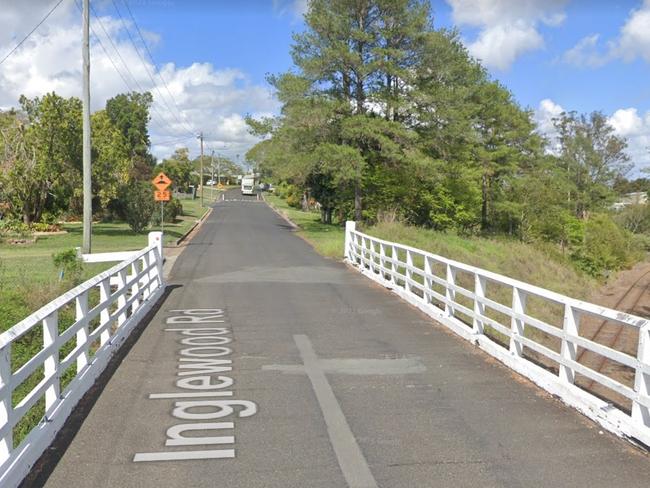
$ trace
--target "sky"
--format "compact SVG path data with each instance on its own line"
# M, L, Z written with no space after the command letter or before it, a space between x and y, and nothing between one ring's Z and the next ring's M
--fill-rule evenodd
M245 152L258 141L248 133L243 117L276 115L280 107L264 77L270 73L280 73L293 68L290 53L292 33L304 30L303 16L309 0L91 0L91 109L102 109L107 99L129 90L151 90L154 100L150 129L153 154L161 159L170 155L176 147L188 146L193 156L198 153L197 133L204 133L206 155L215 152L243 162ZM650 164L650 0L431 0L435 28L456 28L469 52L483 63L492 77L507 86L522 107L532 110L541 132L553 137L552 118L567 110L588 113L602 110L617 134L628 139L628 152L636 166L630 176L638 176L641 169ZM64 96L81 96L81 0L64 0L26 42L0 65L0 110L15 106L21 93L31 97L54 91ZM43 19L58 0L0 0L0 60Z

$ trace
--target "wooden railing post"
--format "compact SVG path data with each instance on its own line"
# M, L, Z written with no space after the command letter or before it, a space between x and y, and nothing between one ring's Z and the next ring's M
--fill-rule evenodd
M406 278L405 283L405 290L410 293L411 291L411 286L409 280L412 280L412 276L413 274L411 268L413 265L413 260L411 251L407 249L406 252L406 263L405 274Z
M386 280L386 264L385 260L386 256L386 251L384 243L380 242L379 244L380 254L380 273L382 278Z
M449 264L446 264L446 280L447 284L445 292L445 295L448 301L445 305L445 311L448 316L453 317L455 314L455 310L453 306L453 302L455 302L456 291L449 285L455 286L456 282L456 269Z
M563 334L560 354L563 359L575 361L577 357L577 345L569 339L568 335L579 336L579 325L580 315L578 311L573 308L570 304L566 303L564 309ZM575 381L575 370L570 366L559 364L559 376L560 380L573 384Z
M395 284L397 284L397 279L396 281L395 275L397 270L397 266L396 263L399 262L397 249L395 245L394 244L391 248L392 259L391 264L391 281Z
M356 223L353 221L346 221L345 230L344 256L345 259L350 262L353 260L354 252L352 248L353 240L353 234L356 229Z
M149 233L148 238L148 243L149 247L155 246L156 250L155 252L157 265L157 272L159 280L159 286L163 286L164 281L163 270L163 233L159 231L154 231Z
M147 301L152 291L152 281L156 280L157 271L151 269L150 267L152 263L156 264L155 257L155 251L151 251L143 255L142 262L142 270L146 269L149 271L144 274L142 278L140 283L140 287L142 291L142 296L144 301Z
M117 277L118 287L117 292L120 293L121 292L117 300L118 306L119 309L123 309L126 305L127 301L128 290L126 290L126 282L127 278L126 273L126 269L121 269L123 270L118 271ZM126 320L127 318L127 311L125 308L118 316L117 321L117 325L119 329Z
M634 389L638 396L645 399L647 401L650 397L650 373L641 368L650 366L650 323L647 323L640 328L639 333L637 356L639 364L635 373L635 378ZM633 401L632 408L632 419L646 428L650 426L650 409L646 406L637 401Z
M51 385L46 389L45 396L45 412L48 413L58 400L60 396L59 365L58 328L58 310L53 312L42 320L43 330L43 345L44 349L52 347L51 352L44 361L44 375L45 379L51 379Z
M11 343L10 343L0 350L0 427L7 425L10 420L12 410L11 363ZM8 458L13 448L13 433L12 429L7 429L2 437L0 437L0 465L2 465Z
M106 279L101 282L99 286L100 290L100 303L104 303L109 301L111 296L110 283L110 279ZM110 305L100 312L100 327L103 326L109 322L111 313L110 310ZM107 327L100 335L100 345L106 344L110 338L110 332Z
M433 281L431 277L433 273L431 263L430 257L424 254L424 286L423 299L426 304L431 304L431 295L429 292L433 287Z
M511 319L511 334L509 348L510 352L516 356L522 357L523 353L523 344L518 339L519 337L523 337L525 332L525 322L523 319L513 316ZM521 314L525 313L527 295L520 288L513 287L512 296L512 309L513 313Z
M485 316L485 305L480 300L486 296L486 290L487 280L479 274L475 274L475 286L474 291L475 295L474 304L473 331L476 334L484 334L484 323L478 316Z
M89 345L88 343L89 327L87 323L76 332L76 339L77 347L83 347L83 349L76 361L77 373L81 372L83 368L85 368L89 360ZM77 322L85 318L88 312L88 289L76 297L75 305L76 311L75 318Z
M132 311L138 310L140 303L139 297L140 293L140 283L141 277L131 284L131 295L137 297L133 301L131 306ZM140 260L135 260L131 265L131 273L134 280L141 270L137 267Z

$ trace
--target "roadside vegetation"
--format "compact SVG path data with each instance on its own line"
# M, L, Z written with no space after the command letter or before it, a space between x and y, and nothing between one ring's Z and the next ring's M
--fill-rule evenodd
M81 243L82 197L82 142L81 101L75 97L65 98L53 93L33 98L21 97L17 108L0 113L0 331L5 330L69 288L111 264L75 266L72 254ZM180 148L159 164L150 152L148 125L152 98L150 94L133 92L118 95L107 101L105 108L92 113L93 252L101 252L138 249L147 244L147 231L161 228L160 206L154 201L151 180L159 171L169 172L175 197L164 205L165 245L172 243L184 234L203 213L198 196L193 190L199 186L199 159L190 159L187 148ZM239 170L235 164L220 158L222 182L229 182ZM204 183L212 173L211 160L205 159ZM217 197L218 193L206 187L205 202Z
M536 246L501 237L463 236L453 232L444 232L416 227L388 219L373 225L361 227L361 231L385 240L397 242L526 282L579 299L588 299L598 286L599 280L575 268L568 257L550 246ZM268 203L296 224L300 228L296 231L321 254L334 259L342 259L344 243L344 228L336 222L334 225L322 224L317 211L303 211L289 205L286 200L276 195L270 195L266 197Z
M648 249L650 229L638 220L641 209L612 210L616 201L630 191L650 191L647 179L631 181L625 178L632 166L625 139L617 136L603 113L561 113L554 121L555 137L543 138L530 110L524 107L467 52L457 32L434 28L429 2L417 0L395 1L313 0L305 17L306 29L294 36L292 70L268 77L282 105L280 116L247 120L252 133L265 138L246 154L275 185L280 195L295 209L318 209L321 223L338 225L349 219L378 232L397 233L402 241L415 238L424 248L523 279L534 283L536 274L552 276L557 271L545 270L543 256L555 256L567 272L602 279L643 259ZM511 267L503 257L513 253L522 257L521 265ZM522 261L540 256L534 265Z
M65 291L113 265L114 263L79 264L77 269L75 265L76 259L66 260L60 257L72 252L76 256L74 248L80 245L82 226L78 222L61 225L64 234L30 237L36 241L25 244L11 244L0 242L0 332L4 331ZM126 222L104 222L93 224L93 252L104 252L134 250L146 247L148 238L146 232L135 234ZM165 223L165 245L172 245L191 228L207 209L201 207L198 200L182 200L183 213L173 222Z

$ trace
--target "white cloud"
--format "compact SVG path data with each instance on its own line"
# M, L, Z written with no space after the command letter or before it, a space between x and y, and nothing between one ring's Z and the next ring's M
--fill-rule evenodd
M207 147L211 147L228 156L242 155L258 140L249 134L242 115L248 113L277 113L279 106L268 87L250 83L245 73L235 68L218 68L206 62L196 62L188 66L177 66L173 63L167 63L158 68L151 63L143 64L120 22L112 17L103 16L101 22L113 40L124 62L129 68L129 74L96 19L91 25L110 57L104 51L97 40L91 35L91 105L93 110L103 108L106 100L129 90L113 65L115 62L133 91L148 90L154 97L150 127L152 151L157 157L166 157L177 147L188 146L195 155L198 151L198 142L193 135L203 130ZM15 106L21 93L31 98L53 91L63 96L81 96L81 74L80 15L74 2L64 2L57 10L0 68L0 109ZM0 10L0 25L13 25L13 32L0 29L0 56L4 56L34 25L33 5L29 8L24 5L32 2L11 2ZM148 41L160 38L157 33L145 34ZM140 47L140 55L145 56L144 50Z
M627 20L621 28L619 35L615 38L606 42L603 46L598 46L599 34L590 35L582 39L561 57L564 62L578 66L600 67L616 59L621 59L628 62L641 58L650 63L650 0L645 0L640 8L631 10Z
M562 9L567 0L446 0L452 8L452 16L455 23L480 28L476 40L465 42L471 54L482 61L486 66L504 70L508 69L518 57L527 52L543 48L544 40L539 31L540 24L555 27L561 24L566 18Z
M631 61L638 57L642 57L645 61L650 62L650 0L645 0L641 8L632 11L629 18L622 28L619 39L611 46L612 54L627 61Z
M549 143L547 149L548 152L552 154L556 154L558 150L558 140L557 142L558 133L554 125L554 119L558 118L565 110L562 106L549 99L543 99L540 103L534 114L534 119L538 126L538 132L547 138Z
M642 118L638 113L636 108L618 109L608 120L618 136L626 138L628 142L627 152L635 166L633 173L637 175L640 169L650 167L650 110Z
M273 5L274 11L280 15L291 14L296 21L301 21L303 17L307 12L309 8L309 0L273 0Z
M641 169L650 166L650 110L642 117L636 108L617 109L608 119L608 123L612 126L616 135L627 139L628 146L626 151L634 165L634 169L631 174L632 178L638 176ZM548 152L557 153L557 132L553 124L553 119L559 117L565 110L562 106L549 99L544 99L540 103L534 115L540 133L548 138L549 143Z
M598 46L599 34L592 34L581 39L575 46L564 53L561 59L566 63L578 66L597 67L601 66L608 61L608 56L598 52Z

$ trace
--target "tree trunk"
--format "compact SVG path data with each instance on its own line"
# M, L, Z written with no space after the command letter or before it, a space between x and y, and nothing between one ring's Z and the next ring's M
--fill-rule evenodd
M362 219L362 200L361 185L359 179L355 180L354 193L354 218L356 222L360 222Z
M482 195L481 218L481 229L484 231L488 229L488 209L489 187L487 175L484 174L482 177Z

